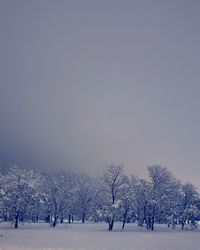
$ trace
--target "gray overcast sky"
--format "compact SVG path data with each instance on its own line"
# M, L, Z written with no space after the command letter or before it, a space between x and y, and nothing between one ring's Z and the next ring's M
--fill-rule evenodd
M200 187L200 76L199 72L200 60L200 2L196 0L83 0L33 0L0 0L0 162L17 162L39 167L69 167L97 172L103 169L105 165L112 162L124 164L127 172L145 176L147 166L156 163L169 168L175 176L192 182Z

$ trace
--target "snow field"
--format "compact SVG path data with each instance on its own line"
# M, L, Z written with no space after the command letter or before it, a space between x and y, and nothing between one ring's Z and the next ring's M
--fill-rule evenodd
M166 225L156 225L155 232L150 232L143 228L139 228L135 225L131 224L127 225L124 231L121 231L121 223L116 223L113 232L107 232L107 224L103 223L97 224L67 224L59 225L55 228L49 227L46 223L28 224L21 226L16 230L12 228L9 224L1 223L0 226L0 250L200 250L200 231L181 231L180 229L172 230L167 228Z

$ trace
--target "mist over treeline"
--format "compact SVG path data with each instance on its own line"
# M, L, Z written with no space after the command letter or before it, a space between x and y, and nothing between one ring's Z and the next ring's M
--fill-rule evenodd
M147 168L149 179L144 179L134 175L126 175L122 165L118 165L110 164L105 167L101 175L94 176L87 172L81 172L70 170L61 170L41 171L16 165L8 166L10 167L2 166L0 170L0 217L1 221L11 222L15 228L18 228L20 223L31 222L45 222L54 227L59 223L91 222L96 223L103 222L107 222L109 231L113 230L115 221L121 221L123 230L126 223L137 223L140 228L144 226L149 230L154 230L155 223L162 223L173 229L179 226L183 229L188 228L193 229L197 228L197 223L200 219L200 195L196 187L190 183L185 183L175 178L171 172L167 168L157 165L152 165Z

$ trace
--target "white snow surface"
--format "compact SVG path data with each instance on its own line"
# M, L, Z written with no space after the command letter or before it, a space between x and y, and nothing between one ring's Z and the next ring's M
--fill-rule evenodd
M49 225L44 223L27 223L15 230L9 223L0 223L0 250L200 250L200 231L198 230L194 231L188 230L181 231L179 228L173 231L172 229L168 229L166 225L156 225L155 232L149 232L144 228L140 228L136 225L130 224L126 225L125 231L121 231L121 223L117 223L113 226L115 227L113 232L107 232L107 224L103 223L93 224L65 224L59 225L55 228L49 227Z

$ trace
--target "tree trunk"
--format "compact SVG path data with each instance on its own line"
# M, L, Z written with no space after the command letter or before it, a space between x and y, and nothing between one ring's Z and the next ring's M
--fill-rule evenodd
M111 225L110 227L111 223L110 220L107 216L108 229L109 232L111 229Z
M4 222L7 222L8 221L8 217L6 213L3 217Z
M146 228L149 230L151 227L151 219L152 218L148 217L146 223Z
M55 227L57 223L57 215L55 213L54 218L53 225L51 226Z
M71 221L71 215L69 213L68 218L68 222L70 225Z
M82 222L84 225L85 221L85 213L82 213Z
M146 226L148 230L148 226L147 213L146 208L147 204L147 201L146 201L143 209L144 217L143 222L145 222L147 226Z
M15 229L19 228L18 227L19 219L19 214L20 213L16 212L15 219Z
M109 229L107 230L112 231L113 230L114 220L114 214L111 220L111 221L107 218L108 223L109 225Z
M50 223L51 219L51 215L49 213L45 218L45 222L48 223Z
M127 217L128 210L126 209L123 215L123 222L122 229L124 229L126 221L126 217Z
M154 227L155 217L155 205L153 208L151 219L151 230L154 231Z
M60 223L63 224L64 220L63 215L60 220Z
M154 218L152 218L151 225L151 230L154 231Z
M113 229L114 222L114 218L113 218L110 225L110 231L114 230Z

